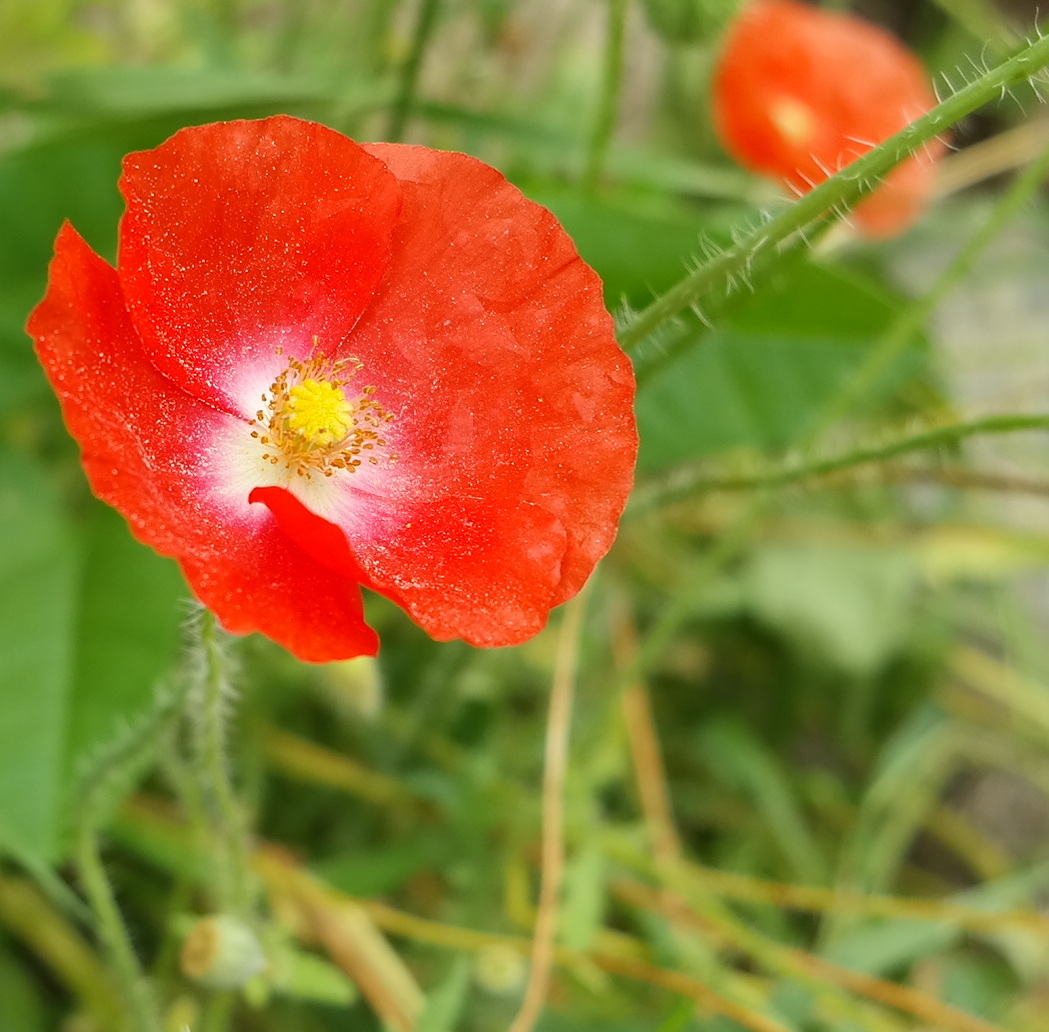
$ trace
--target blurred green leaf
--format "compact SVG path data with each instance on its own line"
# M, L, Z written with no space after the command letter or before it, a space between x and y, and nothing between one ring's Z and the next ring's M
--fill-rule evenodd
M607 890L607 863L605 855L599 845L599 835L595 834L593 838L586 839L567 867L564 879L564 896L560 914L560 928L562 941L568 948L581 951L589 950L604 921Z
M928 704L914 708L882 747L844 846L840 883L851 889L870 892L886 892L914 837L937 800L945 782L952 772L958 745L958 731L941 711ZM848 925L850 920L828 915L827 924L832 937L835 930Z
M948 955L935 964L939 969L944 1001L964 1011L992 1020L1004 1017L1017 989L1017 981L1004 964L995 964L987 957L957 952Z
M906 551L843 544L773 543L758 547L749 559L743 577L745 599L755 616L805 653L854 677L870 676L886 663L907 639L919 569Z
M468 958L460 957L454 963L451 969L442 982L430 996L425 1010L414 1026L415 1032L453 1032L459 1025L459 1020L465 1004L470 983L470 966Z
M6 545L0 556L0 681L5 718L0 724L0 832L11 838L14 851L37 863L54 855L80 758L151 702L153 687L175 658L180 618L178 597L185 590L175 566L134 542L120 518L101 505L92 505L92 519L82 536L73 532L44 471L16 453L0 453L0 538Z
M640 469L653 470L736 448L779 449L801 440L818 422L825 407L843 387L898 311L899 304L874 284L837 269L807 264L793 267L768 288L737 305L714 330L705 333L653 376L639 393L637 408L641 438ZM921 367L922 351L910 351L885 372L864 404L880 400Z
M826 878L826 864L802 809L791 788L792 780L775 755L757 739L751 729L734 718L718 718L702 724L697 735L698 746L704 761L715 777L748 797L760 815L761 821L800 880L807 884L823 884Z
M822 952L829 960L852 969L880 975L889 974L923 957L939 953L970 938L972 933L953 924L924 921L880 920L865 922L828 939ZM1044 864L995 881L985 883L950 897L951 902L974 910L1001 911L1030 905L1049 886L1049 866ZM1030 942L1037 936L1029 936L1027 948L1040 948L1039 965L1024 972L1022 965L1017 966L1018 973L1033 976L1044 969L1045 942ZM995 932L980 935L995 943L1000 933ZM1006 936L1029 934L1019 931Z
M0 986L4 987L0 995L0 1030L14 1032L42 1032L53 1027L53 1019L46 1011L35 981L7 947L4 938L0 935Z
M942 951L960 939L963 933L953 926L922 921L900 921L866 923L844 935L838 936L825 951L827 958L842 966L872 974L890 974L924 956Z
M695 214L678 205L652 199L611 201L582 194L576 190L558 189L546 183L521 183L528 196L552 210L574 241L581 255L602 277L607 304L614 310L623 302L641 308L684 276L687 262L697 253L709 227Z
M4 716L0 723L0 834L7 836L15 850L43 860L53 852L60 813L70 688L75 663L74 632L76 616L78 557L74 534L44 471L17 453L0 452L0 635L0 704Z
M0 154L0 298L0 410L9 410L25 401L46 397L46 384L23 326L31 309L44 293L54 238L63 221L68 219L103 256L111 257L115 249L116 229L122 205L116 186L122 156L130 150L161 142L168 128L154 125L124 126L95 126Z
M386 894L401 886L413 875L422 870L439 866L449 858L450 846L446 841L427 834L390 846L373 846L359 853L340 853L313 865L314 869L332 886L354 896L372 896Z
M135 116L190 112L203 113L211 110L222 112L235 108L257 105L276 110L304 103L324 101L332 96L332 84L309 79L220 67L191 69L159 66L71 67L53 75L50 80L51 91L46 103L67 111L85 111L97 116Z
M150 706L155 685L171 667L177 655L186 587L176 565L133 539L123 519L107 506L94 504L86 533L84 567L76 626L76 665L68 715L67 752L73 764L96 744L108 739L121 723Z

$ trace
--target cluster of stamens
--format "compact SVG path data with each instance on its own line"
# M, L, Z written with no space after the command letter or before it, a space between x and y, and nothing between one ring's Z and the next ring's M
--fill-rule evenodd
M366 386L348 394L347 386L364 365L356 357L330 361L321 353L305 361L293 358L261 397L264 407L256 412L251 436L266 448L262 459L274 465L283 464L297 475L309 478L316 472L330 478L339 470L355 472L365 463L378 465L383 458L388 464L396 461L396 455L382 454L387 444L381 429L394 418L374 400L375 386Z

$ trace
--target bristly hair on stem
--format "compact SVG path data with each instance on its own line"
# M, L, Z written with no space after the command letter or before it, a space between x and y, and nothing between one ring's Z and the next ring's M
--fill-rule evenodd
M221 910L247 917L251 910L254 880L250 871L247 816L233 784L229 751L229 727L237 696L234 684L235 664L214 616L210 611L204 610L189 623L188 674L191 684L187 710L190 728L191 748L195 756L200 789L211 828L213 841L219 860L216 865L215 902Z
M638 314L635 320L620 330L619 341L625 350L632 353L655 330L700 298L723 290L725 283L752 262L756 273L773 259L783 244L814 224L827 220L827 213L840 205L853 205L894 166L961 119L1019 84L1033 80L1049 63L1049 37L1041 37L1015 55L957 91L925 115L812 190L778 216L677 283Z

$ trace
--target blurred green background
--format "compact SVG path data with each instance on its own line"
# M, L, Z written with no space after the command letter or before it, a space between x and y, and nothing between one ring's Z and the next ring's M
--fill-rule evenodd
M1000 436L773 484L768 477L946 422L1045 410L1049 384L1049 208L1040 188L1008 219L999 207L1017 172L1049 145L1037 92L1023 86L957 128L935 208L903 238L873 245L836 232L679 320L636 352L642 444L637 491L616 545L584 597L566 808L567 864L556 970L542 1032L1042 1030L1049 1026L1049 577L1045 432ZM220 1027L213 996L178 972L178 945L191 916L209 907L196 841L172 801L184 754L178 728L150 736L165 704L154 695L178 656L189 605L177 568L131 541L121 519L92 499L22 326L43 291L53 238L66 218L107 258L115 253L120 158L193 123L285 112L319 120L358 139L400 139L469 152L493 164L558 215L604 281L609 308L625 319L783 201L776 188L735 168L713 140L706 94L711 62L731 5L722 0L200 0L0 0L0 855L0 1032L87 1032L118 1027L95 940L63 886L79 887L70 840L85 798L102 817L107 859L120 902L174 1029ZM275 843L337 897L386 902L362 913L392 944L380 977L362 996L293 918L295 892L267 873L266 948L310 969L223 1004L231 1029L380 1029L384 991L422 1032L507 1028L523 990L537 879L543 737L563 619L523 648L490 652L432 642L380 598L367 601L384 643L379 661L307 668L262 639L240 642L234 774L260 842ZM885 1L855 6L902 35L938 76L956 84L1004 56L1035 23L1027 5ZM972 261L943 278L968 247Z

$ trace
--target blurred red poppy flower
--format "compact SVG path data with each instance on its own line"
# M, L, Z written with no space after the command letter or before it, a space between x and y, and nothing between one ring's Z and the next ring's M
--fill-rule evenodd
M27 324L96 494L124 513L138 539L178 560L193 590L231 632L261 631L306 660L321 661L376 653L377 637L363 620L360 585L379 591L405 609L431 636L493 647L520 643L543 627L550 609L576 593L610 545L631 484L636 448L632 368L615 342L597 278L550 213L524 197L495 170L468 156L403 145L360 145L318 124L280 116L184 129L155 150L128 155L120 185L126 202L115 269L94 253L69 224L59 232L47 293Z
M921 62L887 32L848 13L824 11L797 0L753 0L728 28L716 65L713 84L714 126L727 152L744 167L782 179L792 190L803 194L934 107L936 100ZM896 167L872 193L859 202L852 215L861 230L871 236L889 236L906 229L923 210L934 186L935 160L943 150L943 142L935 141Z

